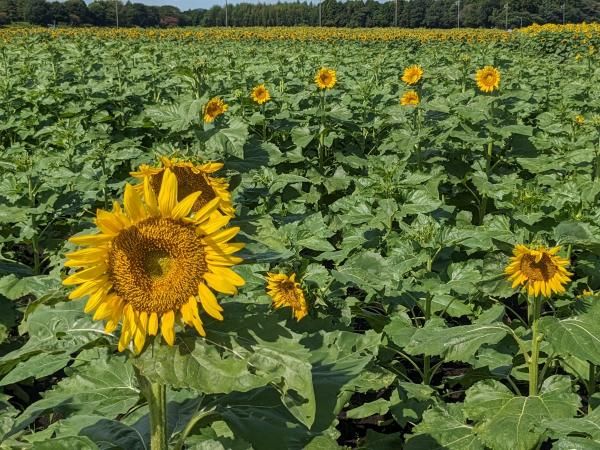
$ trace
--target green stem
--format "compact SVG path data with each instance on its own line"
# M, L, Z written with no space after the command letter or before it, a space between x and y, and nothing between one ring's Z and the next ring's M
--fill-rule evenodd
M423 384L429 384L431 380L431 357L428 355L424 356L423 379ZM431 314L431 296L427 295L425 306L425 312L424 310L426 322L430 320Z
M493 152L493 141L488 142L486 156L486 177L489 181L489 176L491 172L491 160ZM487 207L487 202L488 200L487 195L482 195L481 201L479 209L479 225L482 225L486 213Z
M166 386L159 383L150 382L148 391L149 397L148 399L150 412L150 427L151 435L150 444L151 450L168 450L167 441L167 426L166 403Z
M31 241L34 264L33 273L36 275L40 273L41 264L40 261L40 252L38 239L39 239L38 235L37 224L35 213L32 213L31 220L32 228L34 231ZM28 189L30 208L34 209L36 206L36 197L31 177L28 177Z
M182 450L185 442L185 440L192 430L197 423L201 420L211 415L216 415L217 413L212 410L208 411L202 411L193 416L186 425L176 443L173 450Z
M533 396L537 395L539 366L538 362L539 356L539 345L541 340L541 336L539 333L539 323L541 308L541 296L535 296L528 299L528 308L530 308L529 314L531 322L532 337L531 354L529 361L529 396Z
M596 371L595 364L591 363L589 365L589 373L587 382L588 400L588 414L592 413L591 398L595 392L596 384Z

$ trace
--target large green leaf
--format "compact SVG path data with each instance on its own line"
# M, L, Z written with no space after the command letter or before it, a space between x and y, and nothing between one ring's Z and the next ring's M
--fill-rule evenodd
M439 322L431 321L430 325L416 330L405 348L406 352L413 355L423 354L433 356L440 356L449 361L472 361L477 350L484 344L496 344L506 336L510 331L508 327L502 323L478 324L443 328Z
M99 414L111 419L126 412L139 401L140 394L133 368L126 360L125 356L111 356L103 349L92 349L81 352L72 369L66 371L68 376L59 382L54 389L46 392L42 399L30 405L19 416L9 434L15 433L28 425L41 415L49 411L58 411L64 414Z
M556 375L551 377L544 381L539 395L526 397L517 396L501 383L495 380L485 380L477 383L467 391L466 398L464 403L466 416L476 422L474 430L478 437L489 447L500 450L533 450L545 437L544 429L541 425L544 420L570 418L574 416L581 404L579 396L573 392L570 377Z
M472 425L468 423L461 404L448 404L450 405L438 406L425 412L422 421L414 427L413 433L408 439L404 450L484 450L485 446L476 434Z

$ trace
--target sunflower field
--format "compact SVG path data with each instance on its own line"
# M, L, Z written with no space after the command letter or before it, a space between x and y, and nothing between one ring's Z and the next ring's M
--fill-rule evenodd
M300 28L187 30L4 28L0 36L0 449L257 450L306 449L511 450L600 448L600 37L599 25L536 26L509 33L497 30L353 30Z

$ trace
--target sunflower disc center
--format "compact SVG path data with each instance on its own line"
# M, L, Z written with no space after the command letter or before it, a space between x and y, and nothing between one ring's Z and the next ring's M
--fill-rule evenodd
M203 244L192 226L168 218L149 218L121 231L114 240L109 255L109 276L115 293L127 303L131 304L137 311L155 312L159 314L178 309L192 296L197 295L198 285L207 269Z
M558 269L548 254L544 254L538 263L534 255L524 255L522 259L520 270L526 275L528 279L535 281L549 281L556 273Z
M192 207L191 212L195 212L199 210L217 196L209 181L207 175L201 172L196 172L190 167L173 166L171 169L176 176L178 181L178 201L182 200L187 196L195 192L200 191L200 195ZM155 192L159 192L162 182L164 171L152 176L151 183L152 187ZM209 110L208 114L212 114Z

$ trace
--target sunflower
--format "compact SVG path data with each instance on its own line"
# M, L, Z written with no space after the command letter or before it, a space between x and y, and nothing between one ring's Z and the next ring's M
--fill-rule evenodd
M499 88L500 79L501 79L499 70L492 66L485 66L484 68L480 69L476 72L475 78L477 83L478 88L483 92L490 93Z
M421 79L424 72L422 68L418 65L412 65L405 69L401 78L402 81L409 85L414 85L418 83Z
M574 121L576 125L581 126L585 124L585 117L582 115L580 114L575 116Z
M289 276L282 274L267 273L267 293L273 300L273 304L276 309L283 307L291 307L295 318L299 321L308 314L308 308L303 291L299 283L295 281L296 275L295 272Z
M228 107L220 97L214 97L205 105L203 119L205 123L212 123L219 116L223 114L227 111Z
M147 336L157 335L159 328L163 339L172 346L175 338L174 325L176 321L192 326L204 337L205 332L199 312L198 302L207 315L222 321L222 310L212 290L231 295L237 294L237 288L244 285L244 280L229 267L243 260L231 255L242 248L243 244L229 242L239 231L238 227L222 228L230 220L226 215L216 221L213 214L219 205L219 199L213 199L191 218L187 217L200 194L196 191L179 202L176 176L166 168L157 198L147 177L144 181L144 201L131 184L125 186L123 208L115 201L112 212L97 210L96 224L100 232L96 234L71 237L70 241L85 248L67 254L65 266L81 268L62 282L66 285L79 285L69 295L70 300L88 296L85 312L94 312L94 320L107 320L106 332L113 332L122 320L122 325L118 348L122 352L133 339L135 353L141 353Z
M270 93L263 83L253 88L251 95L252 100L258 104L261 105L265 103L271 99Z
M337 81L337 75L335 70L323 67L317 73L315 77L315 82L319 89L330 89L334 87Z
M505 268L505 273L507 277L512 283L513 288L519 285L526 285L528 290L528 295L532 296L541 294L546 297L550 297L553 292L560 293L565 292L564 285L568 283L572 274L566 270L570 260L556 256L560 248L559 246L548 249L542 246L535 248L530 248L521 244L515 246L509 265Z
M404 106L415 106L419 104L420 100L418 93L412 90L405 92L402 96L400 100L401 105Z
M209 176L223 167L223 163L212 162L196 165L190 162L181 161L177 159L162 156L160 160L162 167L152 167L144 164L139 167L138 171L129 173L134 177L141 179L142 183L135 186L139 194L144 195L144 180L148 178L155 194L160 190L164 172L168 168L176 175L178 186L178 201L195 192L201 192L191 210L192 213L198 211L215 198L220 198L218 209L225 215L232 216L236 213L232 204L231 194L228 189L229 185L225 179Z

